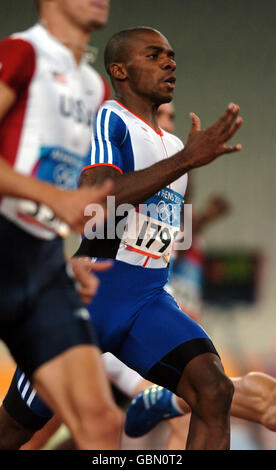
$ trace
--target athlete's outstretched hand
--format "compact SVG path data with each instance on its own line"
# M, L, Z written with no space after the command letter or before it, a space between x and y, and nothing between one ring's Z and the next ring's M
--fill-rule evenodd
M82 300L84 304L88 305L96 294L98 289L99 284L99 280L97 276L92 272L99 272L109 270L112 266L112 261L108 260L100 262L93 262L90 258L82 257L73 257L68 260L71 265L77 285L77 289Z
M83 187L77 190L71 191L60 191L59 197L51 201L49 205L56 215L67 224L68 224L70 228L77 232L82 233L84 232L84 224L88 221L87 216L84 215L85 208L90 204L99 204L99 209L96 213L95 218L93 215L93 222L98 224L103 223L106 216L106 198L110 193L113 188L113 183L110 179L106 180L100 185L92 187Z
M205 129L201 129L201 122L198 116L194 113L190 113L192 121L192 127L187 139L185 147L185 152L189 157L189 161L191 162L192 168L201 167L215 160L217 157L226 153L231 153L239 151L242 149L242 145L226 146L227 142L231 139L240 127L242 123L242 118L238 116L240 110L239 106L233 103L230 103L226 111L218 121L211 126Z

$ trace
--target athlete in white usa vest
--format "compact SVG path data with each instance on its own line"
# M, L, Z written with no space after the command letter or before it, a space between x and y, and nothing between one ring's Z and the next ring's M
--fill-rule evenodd
M108 22L109 0L39 0L39 14L44 26L38 25L24 33L3 40L0 45L0 195L35 201L38 207L36 212L30 203L18 206L12 199L2 199L0 218L0 259L1 263L0 302L0 335L7 345L17 364L45 400L68 424L77 448L118 448L120 422L116 417L118 412L109 392L109 385L102 371L100 354L92 324L66 266L63 244L56 224L52 224L55 214L79 232L83 229L83 210L89 202L97 202L104 206L108 188L100 195L87 190L60 190L72 188L89 151L93 114L103 100L104 87L99 76L89 68L82 58L92 32L101 28ZM14 405L14 393L19 399L15 375L11 389L11 410L0 406L0 448L17 449L30 436L21 421L25 415ZM102 405L101 421L108 408L111 419L107 416L103 427L95 424L96 416L92 408L97 412ZM89 397L89 414L84 404L84 396ZM77 394L72 393L72 384L77 382ZM41 217L41 205L45 205ZM33 427L26 423L27 430ZM78 425L84 426L82 433ZM91 407L95 399L96 405Z
M0 43L0 80L7 84L19 94L19 98L0 131L0 154L4 155L16 171L28 175L34 175L39 179L56 185L63 189L76 189L78 174L86 163L89 156L91 132L95 113L107 95L108 89L102 78L87 62L85 55L78 65L71 51L47 31L40 23L26 31L15 34ZM0 212L29 232L41 238L52 238L56 235L53 230L49 230L45 225L48 213L37 214L37 206L33 203L5 197L0 203Z

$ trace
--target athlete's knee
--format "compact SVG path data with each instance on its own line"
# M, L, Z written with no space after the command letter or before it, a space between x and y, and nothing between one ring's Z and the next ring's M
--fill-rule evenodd
M232 382L225 374L221 363L219 359L214 360L212 356L202 355L195 359L187 368L187 373L183 372L183 380L179 387L179 393L182 398L186 399L191 407L192 411L206 419L225 417L229 413L234 391L234 387Z
M123 414L119 408L114 404L100 404L96 406L92 403L88 404L82 408L82 418L76 423L77 429L77 434L81 440L82 438L86 440L103 440L107 439L116 440L119 436L121 432L123 424Z
M233 396L234 392L234 388L233 384L229 378L225 374L221 373L219 374L214 374L214 377L212 381L207 380L206 383L202 382L202 388L199 393L202 399L206 404L206 412L210 414L215 411L215 413L219 412L222 414L228 413L230 409Z

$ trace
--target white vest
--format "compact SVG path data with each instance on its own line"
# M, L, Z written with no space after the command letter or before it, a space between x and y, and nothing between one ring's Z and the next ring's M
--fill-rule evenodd
M179 138L161 129L158 133L147 123L127 109L117 101L111 100L105 102L97 114L92 141L91 166L110 165L122 173L142 170L162 160L170 157L177 153L183 148L183 144ZM183 199L187 184L187 173L166 187L162 189L137 208L129 212L126 222L127 229L118 244L118 239L113 241L113 247L111 238L107 241L115 259L128 263L149 268L162 268L167 266L170 258L174 236L178 232L180 225L180 215L183 203ZM97 240L93 240L90 245L93 253L93 244L97 244ZM97 256L106 257L104 252Z
M34 70L29 82L27 97L22 103L20 91L17 95L17 101L15 105L23 115L20 126L17 125L18 143L12 163L15 170L26 175L35 175L39 179L52 183L63 189L72 189L76 187L79 172L87 163L90 151L90 142L94 116L104 99L105 87L103 79L87 62L85 57L78 66L71 51L60 42L49 34L45 28L40 25L36 25L26 31L12 35L10 41L23 40L30 52L30 60L34 60ZM51 230L33 223L27 222L19 207L22 202L11 198L2 198L0 212L7 217L29 232L41 238L55 238L55 233ZM9 58L0 57L3 67L9 66Z

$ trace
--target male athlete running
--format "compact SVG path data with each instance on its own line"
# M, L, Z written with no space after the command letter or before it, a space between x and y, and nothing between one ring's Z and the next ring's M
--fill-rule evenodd
M164 289L167 280L169 259L174 235L179 226L181 209L187 182L187 171L209 163L222 154L241 150L241 145L226 147L226 142L231 139L242 123L237 105L231 103L222 117L211 127L201 131L199 118L192 113L192 128L187 140L185 148L179 139L159 129L157 122L157 112L159 105L172 100L175 83L175 63L173 50L164 36L151 28L137 28L117 33L108 43L105 53L106 69L110 75L117 99L106 103L99 111L95 125L95 136L92 142L91 165L83 171L82 184L97 185L108 176L113 179L116 207L120 209L120 204L144 205L130 211L127 220L127 229L114 238L89 240L83 239L78 255L114 259L114 267L108 272L100 274L100 286L90 310L103 350L109 351L149 380L166 387L186 400L192 409L191 423L187 445L187 449L229 449L229 413L233 391L232 383L225 375L218 353L205 331L181 311L173 299ZM161 214L168 213L168 203L174 216L164 219Z
M85 189L74 191L74 183L88 156L93 116L104 98L105 88L102 78L87 64L84 54L91 32L103 27L108 19L109 0L40 0L39 5L41 22L28 30L5 39L0 44L0 195L0 256L2 272L0 286L0 309L1 337L7 344L15 360L24 372L26 382L31 381L42 397L66 422L79 449L98 448L118 448L120 417L112 398L102 364L97 341L89 316L76 290L64 257L62 240L59 235L66 235L67 227L61 220L82 233L85 221L84 208L91 202L103 203L113 184L104 185L98 191ZM104 425L98 426L99 419Z
M116 205L123 203L155 205L156 213L147 214L147 210L143 208L132 213L127 222L128 228L120 240L107 241L108 245L102 251L96 239L88 249L89 241L85 239L79 252L102 257L109 256L117 260L111 275L100 276L101 284L95 303L90 310L100 336L103 349L110 350L120 359L149 380L165 386L187 400L193 410L187 448L192 449L229 449L229 412L233 390L231 382L225 375L215 348L205 332L189 318L184 316L172 298L163 288L167 278L167 268L173 238L172 234L179 221L181 205L187 182L186 172L190 169L207 163L220 154L240 150L240 146L226 148L225 144L234 134L243 121L238 117L239 107L231 104L222 118L213 127L201 132L199 118L192 114L193 126L184 150L177 138L160 130L157 123L157 110L159 105L172 100L175 83L175 65L174 54L166 38L152 29L141 28L117 34L108 43L105 55L105 63L116 93L116 101L106 103L98 114L96 128L97 132L92 150L92 167L84 172L83 181L87 184L97 184L107 174L114 177ZM159 208L171 204L177 217L163 221ZM138 231L133 236L131 223L138 225Z

